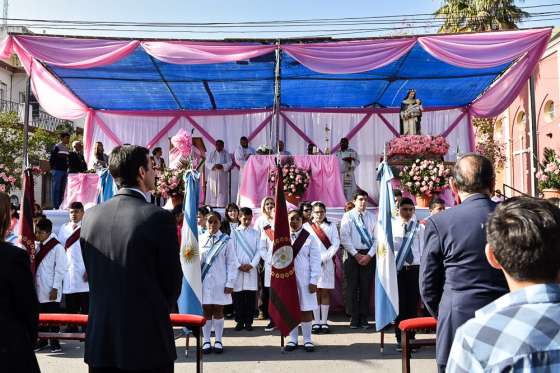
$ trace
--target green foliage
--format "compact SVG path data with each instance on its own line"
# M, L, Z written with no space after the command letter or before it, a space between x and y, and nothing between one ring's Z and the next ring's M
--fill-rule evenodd
M434 13L435 17L444 21L443 25L439 29L439 33L478 32L498 30L508 30L517 29L517 23L528 17L529 14L516 6L514 0L444 0L443 5Z
M539 187L541 191L545 189L560 189L560 160L557 155L555 151L551 148L545 147L543 155L543 163L538 165L540 169L535 175L538 181Z
M24 133L23 126L19 121L17 114L13 112L0 113L0 164L5 164L10 170L14 170L13 176L17 179L16 186L21 188L21 169L23 161L23 149ZM30 164L35 165L41 160L48 159L49 153L58 140L57 135L42 129L36 129L29 134L28 151Z

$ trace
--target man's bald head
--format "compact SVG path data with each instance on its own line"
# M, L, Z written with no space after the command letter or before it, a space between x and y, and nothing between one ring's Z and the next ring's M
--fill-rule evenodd
M470 153L461 157L456 163L454 169L454 182L460 192L469 193L489 193L493 188L495 180L493 165L489 159L479 154Z

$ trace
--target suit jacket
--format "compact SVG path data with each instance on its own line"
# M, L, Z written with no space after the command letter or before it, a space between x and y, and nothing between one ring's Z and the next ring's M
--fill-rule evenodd
M68 157L68 173L82 173L87 171L87 164L83 155L73 151L70 151Z
M40 372L34 351L34 347L37 337L38 329L39 307L27 252L6 242L0 242L0 371L15 373L31 373Z
M90 287L90 303L84 359L92 367L114 367L125 370L154 369L171 364L177 357L169 315L178 298L181 288L182 272L179 260L179 245L174 217L167 211L146 202L144 196L130 189L121 189L112 199L87 211L82 222L80 242Z
M475 194L466 199L462 204L430 217L426 222L425 236L425 247L421 258L420 279L420 290L422 298L429 312L438 319L436 352L437 364L446 364L456 329L475 315L475 311L508 292L507 284L501 271L492 268L487 261L485 256L486 234L485 227L488 216L497 206L487 195Z

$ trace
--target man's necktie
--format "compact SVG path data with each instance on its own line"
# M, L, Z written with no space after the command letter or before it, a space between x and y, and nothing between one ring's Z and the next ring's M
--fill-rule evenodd
M296 239L297 235L294 233L291 234L291 238L292 244Z
M413 241L410 246L411 246L411 248L408 253L405 259L405 262L409 264L412 264L414 259L412 251ZM406 242L409 224L405 223L403 225L404 235L403 240L403 244Z

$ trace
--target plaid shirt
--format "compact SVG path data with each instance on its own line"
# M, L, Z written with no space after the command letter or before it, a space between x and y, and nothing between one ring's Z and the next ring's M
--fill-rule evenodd
M457 330L447 366L447 373L466 372L560 372L560 284L542 284L528 287L505 295L477 311L474 318L467 322Z

